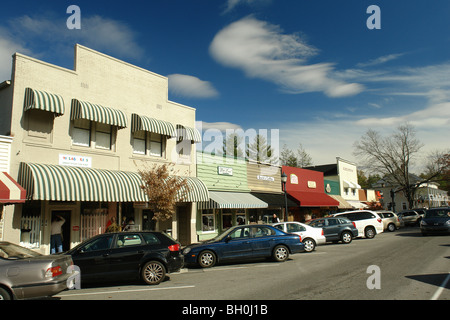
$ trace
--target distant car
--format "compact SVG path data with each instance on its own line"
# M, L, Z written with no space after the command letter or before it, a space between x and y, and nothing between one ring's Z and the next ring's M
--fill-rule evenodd
M184 259L180 249L180 244L166 234L161 232L141 231L143 232L122 232L101 234L85 241L67 252L66 254L71 256L74 262L81 270L81 284L85 281L95 281L111 279L142 279L146 284L155 285L163 281L167 273L176 272L182 268Z
M422 235L427 236L425 235L432 234L450 234L450 207L444 207L442 208L435 208L427 210L423 218L420 223L420 227Z
M41 297L52 296L66 289L69 278L73 275L73 268L70 268L73 264L71 257L63 255L43 255L23 247L7 242L0 242L0 300L24 299Z
M274 223L273 226L287 233L291 233L298 234L301 238L305 246L305 252L311 252L315 250L316 245L320 245L326 243L326 239L323 230L320 228L315 228L311 226L297 222L286 222Z
M419 225L421 220L422 220L422 216L417 212L413 210L407 210L396 214L398 215L398 216L404 224L405 226L408 225Z
M251 259L271 257L278 262L283 262L287 260L290 254L298 253L304 251L304 245L301 241L300 235L288 234L270 225L238 225L230 228L215 238L200 243L187 246L183 251L186 264L191 265L198 265L204 268L212 267L218 263L232 260L237 261L241 261Z
M353 239L358 236L358 231L354 223L344 217L327 217L323 218L320 218L308 221L309 225L315 228L322 228L325 237L327 242L335 242L342 241L342 243L347 244L351 243Z
M388 231L392 232L400 228L401 224L400 220L396 214L394 212L390 211L376 211L378 215L382 218L384 231L385 230L389 230Z
M346 217L351 221L355 223L355 225L358 230L358 237L373 238L378 234L384 231L382 219L376 212L368 210L357 210L353 211L350 211L334 214L335 217Z

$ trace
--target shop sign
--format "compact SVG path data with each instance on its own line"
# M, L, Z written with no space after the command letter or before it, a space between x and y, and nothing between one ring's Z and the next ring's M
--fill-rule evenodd
M290 183L293 184L298 184L298 179L297 175L293 174L290 174Z
M92 166L92 158L90 157L83 156L71 155L59 154L59 165L66 166L71 166L82 167L91 168Z
M317 188L316 187L316 181L308 181L307 184L308 188L313 189Z
M72 231L79 231L80 230L80 226L73 226L72 229Z
M218 174L221 175L233 176L233 168L229 167L224 167L218 166L217 169Z
M274 177L261 175L257 175L257 179L260 180L268 181L273 182L275 181Z

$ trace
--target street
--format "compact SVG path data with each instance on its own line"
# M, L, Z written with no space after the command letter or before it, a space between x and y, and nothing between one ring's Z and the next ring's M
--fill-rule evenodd
M64 300L314 300L318 299L353 300L450 300L450 273L449 254L450 236L434 236L422 237L417 227L407 227L391 233L387 232L378 235L373 239L356 239L350 244L329 244L318 246L315 252L292 255L286 263L278 263L267 261L220 265L210 269L190 268L182 269L180 273L171 274L167 280L157 286L146 286L137 282L133 284L106 284L87 287L80 290L65 291L55 297Z

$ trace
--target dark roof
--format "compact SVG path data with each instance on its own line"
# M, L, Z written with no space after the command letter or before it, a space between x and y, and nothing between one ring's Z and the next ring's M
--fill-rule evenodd
M326 176L336 175L338 174L337 169L337 164L328 164L324 165L312 166L307 167L303 167L303 169L313 170L314 171L323 172L325 177Z

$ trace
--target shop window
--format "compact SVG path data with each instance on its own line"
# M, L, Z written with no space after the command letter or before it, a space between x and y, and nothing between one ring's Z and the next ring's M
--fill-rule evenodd
M146 132L144 131L139 131L134 133L133 142L133 153L138 154L145 155L146 153Z
M97 149L109 150L113 150L114 144L115 131L113 126L101 123L95 123L88 120L82 119L77 119L73 121L72 136L72 144L76 146L89 147L93 146Z
M232 227L232 213L228 213L224 211L222 215L222 230L228 229L228 228Z
M215 221L214 216L213 209L209 209L207 210L203 210L202 215L202 231L205 232L210 232L215 230Z
M72 135L72 143L73 145L89 147L90 145L90 135L91 131L90 126L90 121L83 119L74 120Z
M150 155L160 157L162 157L162 136L158 134L152 133L150 135Z
M81 240L82 241L86 240L96 235L100 234L105 233L108 220L108 210L106 204L90 203L82 203L81 214L81 224L80 228Z
M104 124L100 123L96 123L96 132L95 145L97 149L111 150L112 146L112 127L109 125Z

